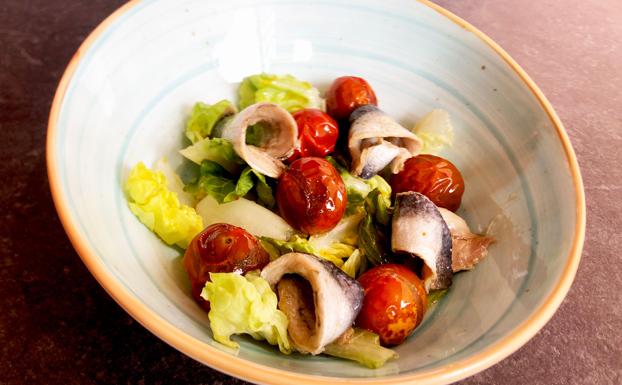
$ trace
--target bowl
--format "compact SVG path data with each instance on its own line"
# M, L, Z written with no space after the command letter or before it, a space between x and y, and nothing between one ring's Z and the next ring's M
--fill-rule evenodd
M497 44L469 24L432 3L395 0L390 2L360 1L230 1L155 0L132 1L120 8L91 33L72 59L58 87L50 114L47 144L48 173L56 207L69 238L92 274L123 308L158 337L189 356L220 371L253 382L280 384L389 383L448 383L481 371L517 350L550 319L570 287L579 262L585 227L584 193L576 158L559 118L534 82ZM322 356L282 355L266 344L241 337L239 352L232 351L212 340L208 318L192 300L178 249L167 247L129 212L121 186L130 167L141 160L149 165L166 155L175 167L182 161L177 151L182 147L184 122L194 102L235 98L236 84L246 75L260 72L290 73L325 90L334 77L348 74L365 77L376 90L381 108L407 126L435 107L448 110L455 128L455 145L442 153L461 169L467 186L460 213L476 231L487 231L497 238L488 258L471 272L457 275L449 294L427 314L424 322L405 343L396 348L400 358L374 371L350 362Z

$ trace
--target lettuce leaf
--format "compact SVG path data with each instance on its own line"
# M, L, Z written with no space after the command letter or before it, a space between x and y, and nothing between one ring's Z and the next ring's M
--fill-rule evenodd
M362 273L366 266L366 260L358 248L352 252L352 253L348 258L343 265L341 269L352 278L356 279L358 275Z
M168 189L166 178L162 172L155 172L148 169L141 161L131 170L125 185L130 210L137 216L140 221L169 245L175 244L183 248L187 247L190 242L203 228L202 220L192 207L180 204L177 195Z
M281 352L289 354L291 350L287 332L288 321L286 315L277 308L277 297L267 282L257 274L249 273L245 276L234 273L210 273L210 280L206 284L200 296L210 302L210 310L208 314L211 329L215 340L232 348L239 348L238 344L229 338L234 334L248 334L258 340L264 339L272 345L278 345Z
M390 189L388 195L384 194L378 189L373 189L367 196L365 202L365 208L368 214L372 216L378 224L384 226L388 225L390 218L390 210L391 200Z
M454 137L454 131L447 111L440 109L434 109L418 121L412 131L423 141L422 153L429 153L434 154L446 147L450 147L453 145Z
M231 202L245 196L255 187L257 194L259 203L266 207L270 208L274 206L275 202L271 187L267 183L265 176L261 174L249 167L245 168L237 178L237 180L215 161L204 160L201 165L199 178L196 182L186 186L186 191L194 193L195 197L200 199L207 195L214 197L220 203L226 203Z
M364 216L364 212L358 212L353 214L344 216L334 228L327 232L320 234L311 236L309 239L309 243L316 249L325 249L336 243L343 243L354 246L358 245L358 238L357 229L360 222Z
M329 355L355 361L369 368L373 369L381 367L385 364L387 360L399 357L396 352L390 349L381 346L378 335L369 331L356 328L352 335L347 338L342 338L326 346L323 353Z
M388 262L386 240L376 226L372 215L366 215L358 226L359 243L359 247L364 256L374 265L379 265Z
M220 100L220 101L212 105L200 102L196 103L193 108L191 115L187 122L185 132L186 136L192 143L196 143L203 139L211 136L213 129L220 120L225 117L236 113L237 112L234 105L227 100Z
M367 197L372 190L377 189L384 199L388 199L388 207L390 207L391 188L387 181L378 174L367 180L353 176L350 172L333 158L329 156L325 159L334 166L340 174L346 188L347 200L346 215L350 215L361 211Z
M238 89L240 110L255 103L264 102L268 102L276 104L284 108L290 112L294 112L306 108L318 108L324 110L324 101L320 96L319 91L308 82L300 81L290 75L285 75L257 74L244 78Z
M258 200L259 203L266 207L271 208L276 204L275 199L271 188L268 184L264 175L249 167L247 167L240 175L236 184L235 194L225 197L224 202L228 202L244 196L254 187L257 194Z
M231 142L225 139L219 138L205 138L179 151L182 155L196 164L201 165L204 160L208 160L217 163L230 173L237 174L245 163L236 153Z
M260 241L271 257L271 259L275 259L286 253L293 252L299 252L317 256L329 261L339 267L343 266L343 258L349 257L354 250L352 246L340 243L334 243L325 248L319 249L315 248L307 239L298 235L295 235L287 241L278 240L267 237L261 237Z

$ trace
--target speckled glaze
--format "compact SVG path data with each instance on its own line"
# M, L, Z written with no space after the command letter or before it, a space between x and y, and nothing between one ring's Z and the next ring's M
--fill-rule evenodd
M385 2L359 1L316 2L312 7L301 1L214 3L210 2L154 0L128 3L99 26L87 39L64 74L52 108L48 134L48 170L55 203L66 230L86 265L116 301L156 335L185 353L219 370L254 382L324 384L355 380L383 383L447 383L480 371L516 350L539 330L555 311L570 286L579 261L585 223L583 190L576 160L561 124L543 95L520 68L490 40L459 19L426 2L396 1ZM243 76L261 71L293 74L325 89L332 79L345 73L365 77L375 89L380 107L407 127L432 108L448 109L456 130L456 145L443 154L461 169L467 186L461 212L473 229L486 230L498 240L485 261L472 272L457 275L449 295L432 310L408 342L397 348L400 358L375 371L351 363L324 357L283 356L264 344L243 338L237 355L211 340L207 316L193 303L177 250L165 246L132 216L125 204L121 185L130 166L141 160L150 165L163 155L178 165L184 120L195 100L210 102L234 96L236 84Z

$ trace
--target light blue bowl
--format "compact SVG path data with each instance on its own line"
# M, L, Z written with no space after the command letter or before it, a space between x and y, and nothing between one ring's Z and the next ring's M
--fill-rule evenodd
M179 350L212 367L250 381L279 384L380 383L448 383L487 368L519 348L547 322L564 298L577 269L584 237L585 207L582 183L574 153L557 116L537 87L507 54L475 28L431 3L407 1L224 1L154 0L130 2L112 15L89 36L70 63L58 89L51 113L48 134L48 169L54 199L65 229L88 268L115 300L149 330ZM428 313L422 326L397 350L400 358L375 371L348 362L321 356L281 355L265 344L242 338L237 355L212 340L207 316L193 303L178 251L165 246L134 217L127 208L121 185L129 167L140 161L150 164L166 154L174 165L179 164L184 120L195 101L213 102L223 98L233 99L236 86L243 76L259 72L290 73L325 89L337 75L358 75L367 79L377 92L380 107L407 126L433 108L448 109L456 130L455 146L443 153L461 169L467 186L460 214L477 230L487 229L497 240L487 259L471 272L458 275L448 296Z

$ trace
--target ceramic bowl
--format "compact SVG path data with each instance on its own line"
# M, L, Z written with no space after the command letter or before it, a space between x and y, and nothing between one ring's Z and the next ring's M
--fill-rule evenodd
M498 45L461 19L430 3L405 0L249 1L133 0L105 20L86 40L69 65L59 85L50 115L47 150L50 183L57 209L73 245L97 280L125 310L160 338L191 357L221 371L253 382L281 384L386 383L448 383L485 369L519 348L547 322L568 292L579 262L584 233L585 209L583 189L575 155L557 115L532 80ZM400 358L375 371L353 363L322 356L282 355L264 343L238 337L241 347L236 353L213 341L207 316L193 302L178 250L166 246L129 212L121 185L129 168L139 161L152 164L164 155L176 166L182 160L176 151L182 147L184 122L195 101L213 102L224 98L235 99L236 84L246 75L262 72L292 74L325 90L333 78L347 74L365 77L375 89L381 108L407 126L435 107L448 110L455 127L455 145L442 153L461 169L467 186L460 212L477 231L487 230L497 239L488 258L473 271L457 275L449 294L427 314L424 322L405 343L396 348Z

